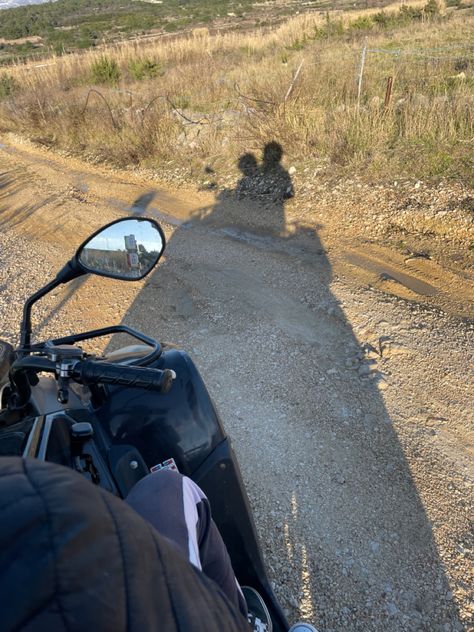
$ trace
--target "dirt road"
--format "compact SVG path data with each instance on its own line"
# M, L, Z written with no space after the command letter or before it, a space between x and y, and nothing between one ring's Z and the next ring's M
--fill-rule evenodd
M406 261L395 251L342 237L336 228L337 217L322 217L323 230L293 223L290 231L267 229L248 205L203 194L161 191L156 183L141 181L132 174L112 173L32 149L5 145L0 148L0 337L14 339L23 298L51 276L93 228L125 213L154 214L166 219L168 246L164 260L153 275L137 286L94 278L58 292L35 311L36 330L42 337L122 320L158 339L172 341L188 350L201 369L238 453L275 590L292 620L301 616L313 621L321 631L458 631L472 629L474 612L472 597L472 486L474 478L472 420L473 351L472 286L468 275L432 262Z

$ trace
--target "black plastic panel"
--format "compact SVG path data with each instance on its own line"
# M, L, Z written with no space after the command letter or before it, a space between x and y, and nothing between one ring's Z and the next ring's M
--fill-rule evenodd
M220 531L229 553L235 574L241 584L254 587L263 597L272 617L274 632L287 632L288 624L280 608L269 583L259 545L257 535L245 489L237 462L229 441L225 439L191 477L201 487L209 498L213 518Z
M121 496L125 498L138 481L149 473L149 471L141 455L135 447L123 444L121 445L112 445L108 453L108 461L111 472L118 487Z
M70 428L73 422L65 415L58 415L52 423L51 430L49 434L45 460L51 462L66 466L71 468L71 437Z
M173 369L177 376L169 393L163 394L146 391L138 388L115 387L106 387L109 397L94 411L103 428L108 432L112 442L128 444L137 447L149 468L173 456L181 473L191 475L225 437L224 432L216 411L205 386L192 360L184 352L168 348L152 366L161 369Z

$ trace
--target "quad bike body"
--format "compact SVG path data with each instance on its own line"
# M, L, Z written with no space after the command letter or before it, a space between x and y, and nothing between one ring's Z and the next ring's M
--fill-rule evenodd
M53 280L26 301L21 328L20 345L16 350L0 340L0 456L14 455L51 461L76 470L95 484L122 498L126 496L136 482L149 473L172 462L182 474L189 476L203 489L210 501L214 519L226 544L237 578L241 584L256 588L266 603L276 632L288 631L288 625L272 591L266 572L251 511L236 458L212 400L194 363L184 351L160 343L124 325L113 326L34 344L31 340L31 310L34 303L56 287L86 273L91 273L126 280L138 280L150 272L163 252L165 241L162 230L155 221L144 218L127 218L112 223L92 235ZM127 333L139 343L99 357L86 354L79 345L83 341L116 333Z

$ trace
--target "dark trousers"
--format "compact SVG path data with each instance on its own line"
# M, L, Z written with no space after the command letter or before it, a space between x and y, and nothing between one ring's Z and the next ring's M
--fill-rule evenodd
M211 516L210 504L203 491L189 478L170 470L162 470L145 477L136 484L126 498L126 502L139 514L144 518L162 535L173 541L191 563L216 582L233 604L237 606L243 614L247 617L247 606L233 571L227 550L220 534Z

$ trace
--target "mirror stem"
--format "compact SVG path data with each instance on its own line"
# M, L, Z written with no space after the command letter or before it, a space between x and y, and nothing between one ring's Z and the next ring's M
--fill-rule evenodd
M76 262L74 257L60 270L55 279L46 285L34 294L28 298L24 305L22 322L20 332L20 347L23 349L29 349L31 342L31 313L33 305L40 299L58 286L68 282L84 274L85 273ZM22 350L19 355L23 356L27 354Z

